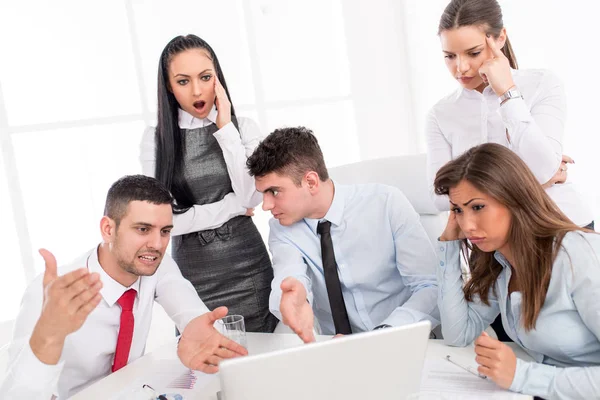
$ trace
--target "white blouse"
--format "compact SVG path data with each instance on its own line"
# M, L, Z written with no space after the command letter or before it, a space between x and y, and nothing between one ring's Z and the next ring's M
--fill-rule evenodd
M183 214L174 215L174 227L171 234L175 236L219 227L232 218L239 215L244 215L248 208L254 208L262 202L262 194L256 191L254 178L249 175L246 165L246 161L263 138L258 126L253 120L238 116L239 133L232 121L213 134L222 150L232 184L233 192L228 194L221 200L214 203L199 205L195 205ZM143 174L155 177L155 127L149 127L144 132L142 139L140 157ZM214 106L207 118L200 120L179 108L179 127L183 129L194 129L204 127L216 123L217 111Z
M440 100L430 111L426 123L426 133L428 164L428 181L436 206L441 210L449 210L448 197L433 195L433 181L438 170L449 161L456 158L472 147L489 142L502 144L515 152L525 161L541 185L550 180L561 165L563 151L562 146L566 109L566 101L562 84L556 76L545 70L511 70L515 84L523 95L523 99L510 99L500 106L497 96L488 85L481 94L477 91L460 88L452 94ZM592 211L584 202L572 183L568 180L562 184L556 184L546 190L548 194L565 214L575 223L581 226L589 224L593 219Z

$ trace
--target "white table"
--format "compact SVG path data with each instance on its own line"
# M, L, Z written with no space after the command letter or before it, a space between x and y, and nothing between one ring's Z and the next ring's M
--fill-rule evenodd
M118 371L95 383L71 398L75 400L95 400L120 399L128 388L141 386L142 383L151 383L153 374L159 369L176 370L186 370L179 361L176 354L176 345L175 338L153 352L146 355ZM247 333L249 354L257 354L302 345L302 341L294 334L275 334ZM221 388L218 375L199 374L202 379L193 391L175 390L184 394L186 400L217 400L216 392ZM474 353L472 347L458 348L445 346L441 340L430 340L428 344L426 360L442 360L448 353L453 357L465 359L474 359ZM532 359L516 345L511 343L513 349L518 357L527 360ZM530 399L530 396L517 396L513 393L507 392L506 398ZM317 341L330 340L331 336L317 336Z

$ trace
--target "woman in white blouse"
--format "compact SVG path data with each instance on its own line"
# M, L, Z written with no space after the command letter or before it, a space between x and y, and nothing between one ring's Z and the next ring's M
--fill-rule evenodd
M496 0L452 0L446 8L440 20L438 32L447 66L451 74L462 85L457 91L442 99L432 108L427 119L426 130L428 161L428 177L431 188L436 172L447 162L459 156L470 148L481 143L492 142L508 147L519 155L533 172L537 180L561 209L575 224L593 229L593 215L571 183L567 181L567 164L574 162L568 157L562 155L562 140L564 129L566 102L561 82L547 70L518 70L517 62L503 25L501 9ZM435 201L439 210L448 210L448 200L443 196L436 196Z
M271 332L278 321L269 311L270 284L273 278L273 271L265 245L251 218L254 209L263 199L255 188L254 179L247 173L246 160L262 138L257 125L250 119L236 117L221 67L214 51L205 41L195 35L177 36L167 44L160 57L158 75L158 100L157 127L148 128L143 135L140 157L144 174L156 177L171 191L177 203L175 210L172 249L173 256L185 278L191 281L204 303L211 309L221 305L227 306L232 314L243 314L247 331Z

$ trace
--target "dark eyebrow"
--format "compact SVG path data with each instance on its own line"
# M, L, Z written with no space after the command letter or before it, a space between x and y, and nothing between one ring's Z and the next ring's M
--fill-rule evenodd
M276 186L272 186L270 187L269 187L263 191L262 192L260 191L258 192L264 193L269 191L273 192L271 191L281 191L281 188Z
M137 222L132 225L137 226L141 226L150 228L154 228L155 226L152 224L144 222ZM173 225L168 225L163 227L162 226L161 230L168 229L172 229L173 227Z
M485 200L481 198L474 198L472 199L462 205L465 206L469 205L472 201L477 200ZM457 206L457 204L456 204L451 201L450 202L452 205Z
M463 204L465 206L469 205L472 201L477 200L485 200L481 198L474 198Z
M474 50L480 46L484 45L482 44L484 43L477 45L470 48L466 50L465 51L465 52L469 52ZM444 50L443 51L444 53L453 54L454 54L454 53Z
M185 74L179 73L177 74L175 74L174 77L178 77L179 76L189 78L190 76ZM198 75L201 75L209 71L212 72L214 71L210 68L209 68L200 72Z
M151 223L141 222L134 222L133 225L137 226L154 227L154 225L150 224Z

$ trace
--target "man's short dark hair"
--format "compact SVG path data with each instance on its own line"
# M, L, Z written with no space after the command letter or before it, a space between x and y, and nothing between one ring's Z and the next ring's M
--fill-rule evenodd
M104 215L115 221L118 227L127 210L129 203L133 201L146 201L157 205L168 204L172 206L174 201L172 195L164 186L164 185L154 178L143 175L129 175L121 178L112 184L108 192L105 205Z
M310 171L316 171L321 181L326 181L329 177L322 153L317 140L312 131L304 127L289 127L277 129L270 134L261 142L247 161L247 165L250 175L257 177L261 177L273 172L282 175L288 176L300 187L303 176Z

